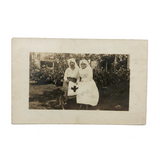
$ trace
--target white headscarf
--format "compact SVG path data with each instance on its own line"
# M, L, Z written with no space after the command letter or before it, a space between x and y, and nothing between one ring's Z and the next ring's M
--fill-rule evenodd
M89 62L85 59L84 59L80 61L80 67L82 70L81 65L83 63L87 65L86 69L88 67L90 67L90 66Z
M68 60L68 64L70 68L70 62L74 62L75 64L75 68L79 69L79 68L74 58L72 58Z

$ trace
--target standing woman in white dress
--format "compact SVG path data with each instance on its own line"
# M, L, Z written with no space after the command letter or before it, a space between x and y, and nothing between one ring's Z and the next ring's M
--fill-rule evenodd
M81 79L79 83L78 84L78 88L79 86L77 93L77 103L81 104L80 105L80 109L83 103L84 104L86 105L86 109L88 109L88 105L95 106L98 104L99 98L99 94L98 89L94 80L93 79L93 73L92 69L89 64L87 60L86 61L85 59L80 61L80 67L79 71L80 79Z
M68 60L68 64L69 66L66 70L64 76L64 80L63 84L64 92L65 92L64 94L65 100L67 100L68 92L68 87L69 81L71 81L75 83L78 83L79 81L79 68L74 58L72 58Z

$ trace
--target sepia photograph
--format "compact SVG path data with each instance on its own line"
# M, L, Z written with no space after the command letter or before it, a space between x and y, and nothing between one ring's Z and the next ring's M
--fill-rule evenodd
M146 124L147 71L148 40L118 40L96 39L61 39L29 38L14 38L12 45L12 122L14 123L59 124Z
M129 54L96 54L88 53L84 54L78 53L60 53L38 52L30 52L30 61L29 65L30 69L29 76L29 109L50 110L89 110L102 110L125 111L129 111L129 99L130 77L129 58Z

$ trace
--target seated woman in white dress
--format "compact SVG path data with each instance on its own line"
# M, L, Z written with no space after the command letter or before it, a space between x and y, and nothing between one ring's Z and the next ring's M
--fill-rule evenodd
M77 103L81 104L80 107L81 109L82 104L85 104L87 109L88 109L88 105L95 106L98 104L99 98L99 94L98 89L94 80L93 79L93 73L92 69L89 64L87 60L81 60L80 63L80 67L79 71L80 79L81 79L79 83L78 84L79 90L78 88L77 95Z
M69 81L71 81L75 83L78 83L79 81L79 68L74 58L72 58L68 60L69 69L68 67L66 70L64 76L64 80L63 84L64 92L65 92L64 94L66 101L67 99L68 87Z

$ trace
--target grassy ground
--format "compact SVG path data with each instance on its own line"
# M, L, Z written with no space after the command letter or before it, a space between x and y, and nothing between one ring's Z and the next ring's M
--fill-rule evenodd
M29 99L29 109L62 109L58 104L57 102L59 97L61 93L61 90L52 84L40 85L38 85L30 84ZM118 95L112 95L113 91L114 90L110 87L106 87L108 88L99 89L100 97L98 105L93 107L91 106L89 106L88 110L120 110L125 111L129 110L129 99L128 95L126 91L123 92L123 94L116 96ZM76 100L74 97L73 99L69 99L65 109L69 109L71 110L73 109L78 110L80 105L76 104ZM81 109L82 110L86 110L85 105L83 105Z

